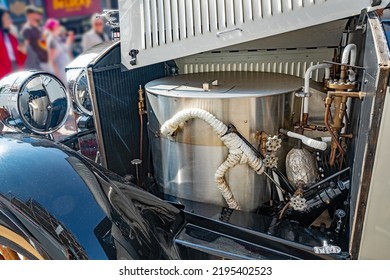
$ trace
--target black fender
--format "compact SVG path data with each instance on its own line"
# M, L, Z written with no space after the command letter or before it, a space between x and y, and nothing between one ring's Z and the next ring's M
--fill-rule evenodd
M174 236L183 225L184 217L180 210L143 190L127 183L119 176L105 169L67 147L44 138L19 134L0 135L0 226L9 229L26 240L46 259L175 259L179 258L174 242ZM0 234L0 242L7 242Z

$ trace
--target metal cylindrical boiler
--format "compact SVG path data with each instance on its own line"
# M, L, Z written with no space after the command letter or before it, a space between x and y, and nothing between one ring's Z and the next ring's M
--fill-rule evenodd
M199 108L208 111L226 124L233 124L237 129L254 147L258 147L259 143L255 136L257 132L265 132L270 135L278 134L278 129L282 127L288 128L292 125L291 118L294 106L294 92L300 89L303 84L303 80L297 77L281 74L257 72L213 72L173 76L159 79L146 84L149 131L155 176L158 183L168 195L188 200L226 206L225 202L215 183L215 173L218 168L225 160L228 154L228 150L209 126L201 120L194 119L182 124L174 137L174 142L159 134L161 126L174 115L184 109ZM266 180L265 176L258 175L246 165L238 165L228 171L225 177L234 195L241 206L242 210L250 211L269 199L269 191L266 186ZM285 152L279 152L277 156L282 157L278 162L283 164L285 157Z

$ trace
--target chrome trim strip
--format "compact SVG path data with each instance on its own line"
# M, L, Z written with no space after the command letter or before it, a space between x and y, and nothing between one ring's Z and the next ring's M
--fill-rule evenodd
M96 130L97 139L99 152L100 152L101 159L101 163L103 167L107 168L107 162L104 143L103 141L103 137L101 123L100 117L96 95L95 87L93 79L93 71L92 67L88 67L86 72L87 74L87 78L88 86L90 90L90 95L92 103L93 112L95 112L94 117L94 123Z

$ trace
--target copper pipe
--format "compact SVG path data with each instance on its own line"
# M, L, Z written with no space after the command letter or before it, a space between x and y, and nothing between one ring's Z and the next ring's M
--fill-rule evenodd
M308 115L308 113L304 113L303 115L302 122L301 126L304 127L308 124L309 113Z
M140 148L139 157L139 163L137 160L136 169L137 185L141 187L141 182L142 183L140 178L142 173L142 169L143 151L143 141L144 123L144 119L143 114L144 116L145 112L144 92L141 85L139 85L138 94L138 107L139 111L140 129L139 150Z
M328 118L330 114L330 104L327 103L324 117L324 122L326 127L330 133L333 141L332 140L332 145L330 157L330 166L333 166L335 161L336 153L336 148L338 148L341 154L344 154L345 152L338 140L337 136L336 135L330 126L328 120Z
M341 134L340 137L352 139L353 138L353 134L351 133L347 134Z
M336 147L332 145L330 153L329 162L329 163L332 168L334 164L336 159L336 155L337 147Z
M343 126L343 109L343 102L342 97L334 97L334 102L333 102L335 111L334 109L333 126L332 124L333 130L338 132Z
M345 152L338 140L338 132L343 126L342 122L346 113L346 104L349 98L357 98L361 99L367 94L364 92L358 92L336 91L329 91L326 103L326 108L327 112L325 114L325 119L324 117L325 124L330 132L332 137L332 145L329 162L332 167L336 159L336 149L339 148L341 155L341 160ZM335 116L333 120L332 119L333 125L333 130L329 130L329 125L328 121L327 116L331 116L330 111L330 105L332 101L334 97L335 111ZM351 137L351 134L339 135L342 137Z
M332 150L334 150L334 154L337 148L339 149L341 154L344 154L345 152L340 143L338 140L338 136L337 135L330 126L328 122L326 125L331 135L333 141L332 142ZM330 111L327 113L330 114Z
M338 139L339 133L343 126L343 120L346 113L346 104L349 97L361 97L361 93L357 92L346 92L340 91L338 92L328 92L327 103L328 112L327 115L331 114L330 113L330 105L332 99L334 98L334 102L333 102L335 110L335 115L333 119L333 124L331 133L332 137L332 145L331 149L329 162L331 167L334 165L336 158L336 153L337 147L340 151L342 157L345 152L340 143Z
M138 105L140 121L140 155L139 159L142 160L143 144L143 115L145 111L144 99L143 94L143 90L141 85L140 84L138 92L139 100Z
M286 210L290 205L290 202L286 203L286 204L282 209L280 213L278 218L281 219L282 219L284 214Z
M352 92L344 91L328 91L328 96L331 97L347 97L363 99L366 95L366 92L360 92L362 91L357 92L351 91Z
M342 168L342 164L344 160L344 155L341 155L340 158L340 163L341 163L339 167L339 170L343 169Z
M337 146L342 154L345 154L345 152L338 140L337 136L331 128L328 121L329 116L332 118L330 110L331 101L330 100L330 104L327 100L325 109L324 122L326 127L337 144Z
M340 77L340 81L345 82L347 67L343 65L342 67L341 65Z
M305 131L327 131L327 128L324 126L317 125L311 124L309 124L303 127L304 132Z
M142 161L143 149L143 115L140 115L140 157L139 157Z
M347 105L348 97L346 96L342 96L341 99L340 113L339 113L342 120L344 120L345 115L347 110Z

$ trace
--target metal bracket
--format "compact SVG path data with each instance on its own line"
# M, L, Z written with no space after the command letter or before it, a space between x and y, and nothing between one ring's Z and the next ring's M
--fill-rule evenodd
M129 54L131 58L130 63L130 64L134 66L135 65L137 64L137 56L139 52L139 50L135 49L131 49L133 50L130 50Z
M303 89L300 91L295 92L295 96L300 98L309 97L311 96L311 94L309 91L308 93L303 91Z
M367 9L362 9L357 22L356 26L356 30L365 30L366 24L365 24L367 16Z

